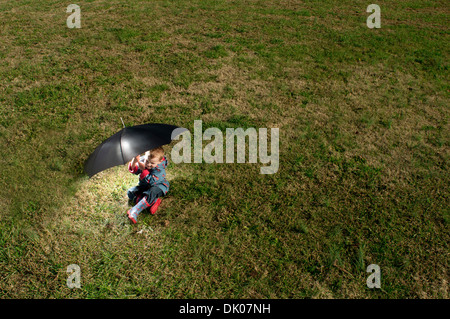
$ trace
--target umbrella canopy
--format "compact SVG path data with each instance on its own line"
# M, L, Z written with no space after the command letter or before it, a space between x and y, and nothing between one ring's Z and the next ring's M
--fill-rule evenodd
M128 163L132 158L149 150L169 143L178 135L187 130L173 125L158 123L150 123L125 128L111 136L96 148L86 161L84 167L85 172L91 177L99 172L111 167Z

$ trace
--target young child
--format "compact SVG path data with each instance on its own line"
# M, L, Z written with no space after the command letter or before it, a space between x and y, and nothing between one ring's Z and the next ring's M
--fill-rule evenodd
M161 197L166 195L169 189L169 183L166 178L166 174L165 169L168 165L168 161L164 156L164 151L162 147L159 147L146 152L142 161L139 155L132 159L128 165L128 170L132 173L139 176L139 184L136 186L131 188L126 192L130 200L134 205L127 213L128 218L130 219L132 223L137 223L137 218L140 212L150 207L150 213L154 215L161 202Z

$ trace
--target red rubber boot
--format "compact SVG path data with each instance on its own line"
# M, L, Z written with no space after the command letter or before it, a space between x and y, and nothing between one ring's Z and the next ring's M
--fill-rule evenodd
M150 210L150 212L152 215L155 214L161 202L161 200L162 199L158 198L151 207Z
M137 218L140 212L149 207L150 206L147 201L146 199L148 199L145 197L139 201L136 205L129 210L128 209L127 215L131 222L135 224L137 223Z

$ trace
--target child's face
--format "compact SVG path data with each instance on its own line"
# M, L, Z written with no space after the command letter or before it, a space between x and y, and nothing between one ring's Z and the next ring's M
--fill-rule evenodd
M150 159L149 156L146 156L144 160L144 162L145 168L149 170L155 168L156 166L162 162L162 160L158 160L158 158L156 158Z

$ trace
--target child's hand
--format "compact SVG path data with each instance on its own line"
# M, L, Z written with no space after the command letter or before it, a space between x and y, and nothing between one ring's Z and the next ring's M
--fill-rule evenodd
M132 167L134 167L136 163L139 163L140 157L140 155L138 155L132 159L130 165Z

